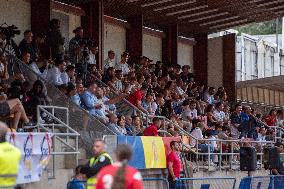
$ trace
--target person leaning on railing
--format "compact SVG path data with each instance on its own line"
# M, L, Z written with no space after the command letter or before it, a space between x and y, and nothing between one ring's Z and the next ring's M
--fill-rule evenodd
M6 124L2 122L0 122L0 188L5 187L3 188L10 189L11 189L15 187L16 183L16 179L18 172L19 163L21 158L21 154L20 150L15 147L7 142L6 139L6 135L8 130Z

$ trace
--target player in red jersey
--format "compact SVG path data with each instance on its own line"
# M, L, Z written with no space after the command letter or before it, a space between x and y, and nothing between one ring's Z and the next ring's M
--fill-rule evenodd
M96 189L143 189L143 186L142 177L139 171L132 167L127 165L127 162L131 159L132 153L132 152L129 146L125 144L121 144L116 147L115 153L117 161L113 164L105 167L98 173Z

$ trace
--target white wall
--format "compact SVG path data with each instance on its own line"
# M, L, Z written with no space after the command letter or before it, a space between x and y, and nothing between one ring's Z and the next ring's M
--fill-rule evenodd
M9 25L14 25L18 27L21 31L21 35L17 36L16 36L14 40L18 43L23 39L23 34L25 30L30 29L31 25L30 19L31 21L30 13L31 11L29 2L22 0L1 0L0 3L0 24L4 23L5 22Z
M123 52L125 51L126 47L126 30L124 27L112 24L112 23L105 22L104 25L104 59L106 59L108 55L108 51L111 50L112 50L115 52L116 56L116 61L120 61L120 57Z
M161 61L162 59L162 38L160 37L147 34L143 34L143 49L142 51L144 56L145 56L153 60L153 64L154 63L157 61Z
M181 42L178 42L178 64L182 66L185 65L189 65L191 67L191 71L194 71L193 62L193 46L189 44Z
M222 86L223 84L223 42L222 37L217 37L219 38L213 38L208 40L208 86L211 86L216 88Z

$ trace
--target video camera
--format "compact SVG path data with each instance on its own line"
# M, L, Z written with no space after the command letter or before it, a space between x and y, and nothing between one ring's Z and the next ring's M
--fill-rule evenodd
M1 25L0 28L0 33L1 33L5 36L6 40L10 40L12 38L16 35L20 35L21 32L19 32L21 31L17 29L19 28L14 25L8 26L8 24L5 28L3 25L7 23L5 23Z

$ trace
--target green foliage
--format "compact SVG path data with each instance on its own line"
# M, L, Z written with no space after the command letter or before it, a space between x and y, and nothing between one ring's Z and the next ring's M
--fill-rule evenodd
M235 30L239 31L239 35L240 33L244 33L252 35L263 35L272 34L276 34L277 21L276 19L274 20L258 23L254 23L238 27L234 28ZM279 34L283 33L282 32L282 19L278 19L278 29L277 29Z

